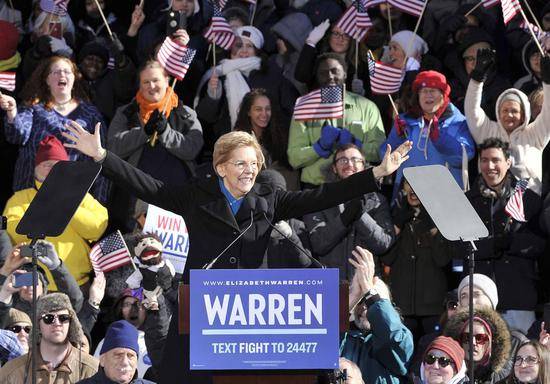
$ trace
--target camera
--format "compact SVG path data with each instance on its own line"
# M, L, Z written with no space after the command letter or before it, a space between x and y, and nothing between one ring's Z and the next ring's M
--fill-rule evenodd
M33 257L33 252L30 246L31 245L24 245L20 247L20 253L21 257ZM47 256L47 252L44 245L42 243L38 242L35 245L36 252L36 256L38 257Z
M168 16L166 28L166 32L168 36L172 36L178 29L186 29L187 25L187 17L184 12L180 11L175 11L171 10L168 14Z

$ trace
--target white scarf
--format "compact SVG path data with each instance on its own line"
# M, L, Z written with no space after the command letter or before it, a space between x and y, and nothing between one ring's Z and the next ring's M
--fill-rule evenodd
M249 92L250 88L243 76L243 74L248 77L252 70L259 70L262 60L258 57L248 57L250 58L228 59L222 60L218 66L214 68L219 76L225 76L224 86L228 103L228 107L231 121L232 130L236 121L240 105L245 94ZM204 74L198 87L199 91L203 86L211 78L212 68ZM196 108L199 100L199 94L197 93L194 104Z

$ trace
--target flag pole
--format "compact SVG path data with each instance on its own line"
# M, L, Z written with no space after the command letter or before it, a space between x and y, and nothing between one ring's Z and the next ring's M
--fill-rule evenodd
M418 18L417 22L413 31L413 34L409 40L406 47L405 54L405 59L402 65L402 69L404 69L406 65L407 61L407 54L406 52L410 50L411 47L414 40L414 38L419 28L420 24L422 18L428 3L428 0L426 0L424 3L421 13Z
M94 0L95 3L99 11L105 26L106 26L106 28L112 41L114 41L113 35L111 30L106 19L102 9L101 8L100 3L99 5L98 0Z
M392 95L388 93L388 97L389 99L396 116L396 118L399 114L397 107L393 99Z
M124 240L122 241L126 250L130 256L130 260L134 271L137 271L137 267L135 265L133 261L132 254L129 250L125 241L120 231L121 230L117 230L118 235Z
M472 13L478 8L482 5L483 1L484 0L481 0L481 1L468 11L464 16L465 17L467 17Z
M359 54L359 42L356 38L355 40L355 70L354 79L357 79L358 77L358 73L359 67L358 69L358 64L359 58L358 60Z
M211 47L212 47L213 59L213 65L215 68L216 64L216 45L214 41L213 40Z
M525 0L524 2L527 7L528 10L536 25L539 29L541 31L543 31L540 24L537 19L537 18L534 14L528 2L528 0Z
M389 35L390 41L393 34L392 29L391 16L390 9L390 5L386 3L387 9L387 14L389 30Z
M345 99L346 89L346 85L345 80L342 87L342 106L343 110L342 115L342 126L344 129L345 119Z
M138 7L143 9L144 1L145 0L140 0Z
M250 26L254 26L253 25L256 9L256 3L258 2L254 2L253 7L250 23Z
M525 21L528 28L533 38L535 43L539 50L542 56L546 55L543 49L535 35L531 24L527 19L525 14L521 6L519 10L522 16Z
M168 106L170 100L175 87L177 80L176 76L174 78L171 85L168 96L165 102L162 110L162 114L167 118L166 113ZM155 131L151 139L150 143L151 147L155 147L158 136L158 133L159 132Z

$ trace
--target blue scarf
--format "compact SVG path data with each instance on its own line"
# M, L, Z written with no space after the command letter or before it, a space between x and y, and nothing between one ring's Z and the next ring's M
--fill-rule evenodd
M227 200L233 216L235 216L240 208L244 199L242 198L238 199L234 197L233 196L225 186L222 178L219 178L219 182L220 188L222 192Z

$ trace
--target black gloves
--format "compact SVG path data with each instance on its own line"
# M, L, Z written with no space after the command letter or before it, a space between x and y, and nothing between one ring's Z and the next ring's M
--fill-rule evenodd
M491 49L481 49L477 51L476 64L474 69L471 74L471 78L479 82L483 82L485 81L490 70L494 67L496 60L496 52Z
M151 115L148 120L144 127L144 131L148 136L152 135L156 131L160 135L166 130L167 126L167 120L165 116L157 108Z
M540 64L541 68L541 78L544 83L549 84L550 84L550 57L547 55L543 55L545 56L542 56Z
M363 207L361 198L357 198L347 202L345 205L344 211L339 215L344 225L347 226L351 224L361 216L362 212L362 207Z
M113 38L109 44L109 51L110 53L113 57L118 68L119 67L123 67L126 63L126 57L124 53L124 47L117 35L113 31Z

